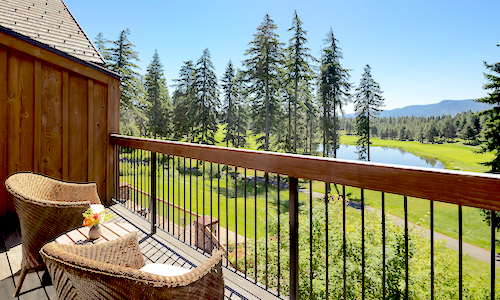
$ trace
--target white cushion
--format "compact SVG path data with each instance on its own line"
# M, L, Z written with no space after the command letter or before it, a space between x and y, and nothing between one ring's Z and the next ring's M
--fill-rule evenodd
M157 275L166 276L179 276L187 273L191 271L192 270L181 267L175 266L156 263L151 263L146 265L140 269L142 271Z
M99 204L91 204L90 207L91 208L93 213L99 213L104 210L105 210L105 207L103 205Z

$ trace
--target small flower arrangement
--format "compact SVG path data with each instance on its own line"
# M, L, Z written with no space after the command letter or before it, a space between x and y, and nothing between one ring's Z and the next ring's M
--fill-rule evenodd
M84 218L83 225L84 226L91 227L96 226L102 223L110 220L113 218L113 214L109 213L108 212L107 214L105 209L102 210L98 213L94 213L91 208L89 208L83 213L82 214Z

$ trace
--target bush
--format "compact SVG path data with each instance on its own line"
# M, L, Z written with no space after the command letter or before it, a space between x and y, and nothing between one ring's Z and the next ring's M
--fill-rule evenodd
M328 261L329 299L343 299L343 260L342 201L332 201L328 202L328 214L324 203L319 201L313 206L312 219L312 240L310 240L310 205L304 205L299 217L299 283L300 299L309 299L310 277L310 247L312 243L312 299L326 299L326 293L326 222L328 218ZM280 293L288 296L289 288L289 252L288 215L282 214L280 220L279 237L277 216L270 215L267 265L268 275L267 281L270 287L276 290L278 286L278 269L280 269ZM381 218L375 213L365 213L365 299L382 299L382 241ZM402 299L405 295L405 236L404 229L386 217L386 298L391 299ZM422 233L411 229L408 234L409 252L409 299L428 299L430 294L430 247L429 238L423 237ZM361 219L348 217L346 224L346 283L347 299L361 299L362 274ZM434 247L435 299L458 299L458 259L456 253L444 247L444 242L436 242ZM467 274L463 275L463 299L488 299L489 287L489 273L473 277ZM257 277L259 282L265 283L266 256L265 239L257 241ZM254 263L255 244L247 245L247 273L252 279L255 275ZM244 270L244 259L238 259L238 269ZM280 260L278 263L278 246L280 253Z

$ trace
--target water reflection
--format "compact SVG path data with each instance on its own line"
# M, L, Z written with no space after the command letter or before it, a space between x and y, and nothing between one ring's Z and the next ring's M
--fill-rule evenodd
M419 157L400 148L395 148L372 146L370 149L370 161L375 162L404 165L408 166L427 167L440 169L444 169L444 165L436 159L428 157ZM337 158L341 159L358 160L358 156L355 145L340 145L340 147L337 151ZM322 145L319 145L318 151L322 154Z

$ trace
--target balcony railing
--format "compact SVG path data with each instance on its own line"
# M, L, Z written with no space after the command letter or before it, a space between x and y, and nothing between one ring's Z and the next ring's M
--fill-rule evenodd
M226 253L225 267L280 297L312 299L418 298L467 298L472 297L498 299L500 291L495 289L495 211L500 211L500 177L495 175L409 167L308 156L238 149L116 135L111 135L111 143L116 146L116 200L150 220L153 234L159 227L208 256L214 247L222 247ZM463 255L463 216L478 209L488 210L491 220L488 258L481 258L489 264L484 271L484 263ZM434 230L443 210L449 219L450 211L457 211L451 223L457 223L458 251L454 252L436 241ZM431 230L427 238L415 223L419 220ZM413 208L421 209L424 204L429 213L422 216L414 213ZM400 219L388 213L388 206Z

